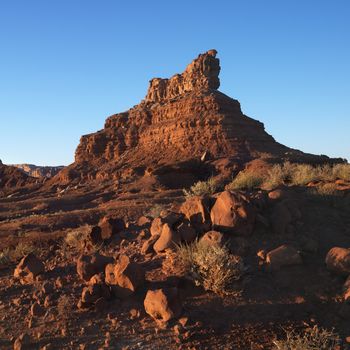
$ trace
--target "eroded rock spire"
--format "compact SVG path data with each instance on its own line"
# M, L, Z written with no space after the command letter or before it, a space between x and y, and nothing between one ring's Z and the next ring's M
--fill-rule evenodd
M218 89L220 85L219 75L220 69L219 59L216 57L217 51L213 49L201 54L186 67L185 71L181 74L177 74L169 79L155 78L150 81L150 85L145 100L146 103L153 103L171 99L190 91L199 90Z

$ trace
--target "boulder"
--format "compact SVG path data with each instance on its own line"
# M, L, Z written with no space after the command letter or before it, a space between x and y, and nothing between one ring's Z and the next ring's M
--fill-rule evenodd
M185 218L190 221L191 226L198 232L204 232L210 228L209 199L199 196L192 196L187 198L185 202L180 206L180 212L184 214Z
M176 244L180 243L180 237L178 232L172 230L169 224L164 224L162 228L161 234L159 238L153 246L154 251L158 253L161 252L165 251L167 249L174 248Z
M105 269L105 280L106 284L110 286L114 295L121 298L126 297L130 295L136 291L140 286L144 284L145 278L145 272L142 266L135 262L131 262L128 256L122 255L116 263L112 264L108 264Z
M98 253L91 255L82 255L78 258L77 263L77 272L80 278L85 281L89 281L92 276L100 273L104 271L106 265L113 262L113 258L101 255Z
M150 226L151 222L150 218L146 216L142 216L138 219L137 224L138 226L144 228L148 228Z
M30 310L30 314L35 317L40 317L44 315L45 314L45 310L38 302L34 302L31 307Z
M101 228L98 226L93 226L89 232L88 235L88 237L91 243L95 245L102 243L103 239L102 241Z
M188 221L186 221L182 223L181 224L177 229L177 231L180 237L181 241L183 241L187 243L190 243L196 239L197 235L196 231L195 230L190 224Z
M162 228L164 224L163 220L159 217L158 217L154 219L153 220L150 228L150 232L152 236L160 235L162 231Z
M14 350L21 350L32 349L30 336L26 333L23 333L15 340L14 345Z
M210 214L213 227L225 232L234 233L238 235L249 235L253 232L256 216L256 212L253 206L248 202L247 198L239 193L235 193L228 191L224 191L218 196Z
M125 228L125 221L119 218L103 217L100 221L98 225L100 227L101 231L101 236L102 240L106 240L110 239L114 235L124 230Z
M221 232L215 231L212 230L207 232L201 237L199 241L202 243L204 243L210 245L210 246L215 245L222 246L224 243L224 236Z
M277 270L283 266L298 265L302 264L302 260L300 255L298 251L293 247L289 245L283 245L267 253L266 258L266 263L267 263L270 270Z
M103 283L93 283L95 284L91 284L88 286L83 288L81 299L82 302L86 305L91 305L101 298L103 298L107 300L110 298L110 293L109 289L107 285Z
M14 277L20 279L20 282L23 284L29 283L33 283L36 277L41 274L45 272L45 267L43 263L32 253L27 254L29 255L24 256L17 266L14 272Z
M280 235L284 235L286 231L288 226L292 221L292 217L290 212L288 208L285 204L286 203L280 202L282 203L279 203L274 207L270 217L272 229L275 234Z
M337 247L333 247L327 254L326 259L326 265L328 270L336 273L342 275L349 275L350 273L350 249L346 248Z
M159 239L160 235L153 235L147 240L146 240L142 246L141 251L141 253L145 255L154 252L153 247L156 241Z
M166 322L181 315L182 307L178 293L177 288L162 288L164 289L152 290L148 291L144 300L144 305L146 313L150 315L154 320L159 321Z

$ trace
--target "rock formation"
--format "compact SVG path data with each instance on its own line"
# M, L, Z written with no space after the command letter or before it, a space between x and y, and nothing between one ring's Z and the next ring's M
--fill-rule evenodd
M12 166L22 170L23 172L32 177L39 178L50 178L54 176L60 171L63 169L63 166L39 166L31 164L13 164Z
M276 142L273 137L266 133L262 123L243 114L239 102L218 91L220 66L214 49L198 56L185 70L182 74L176 74L171 79L152 78L145 100L125 112L110 116L105 123L104 129L92 134L82 136L75 154L75 163L60 173L60 179L67 182L74 178L89 179L104 179L117 178L123 168L129 171L152 169L162 166L198 159L205 155L206 159L228 158L236 164L243 164L253 159L261 157L288 160L295 160L307 162L321 162L329 159L306 154L297 150L293 150Z
M21 187L26 185L35 183L36 181L34 178L30 177L26 174L17 168L13 166L8 166L4 164L0 161L0 189L9 189L17 187Z

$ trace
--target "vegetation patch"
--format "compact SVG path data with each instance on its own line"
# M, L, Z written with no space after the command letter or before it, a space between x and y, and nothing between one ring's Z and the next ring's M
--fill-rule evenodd
M182 266L188 277L197 285L202 286L205 290L209 290L219 294L225 294L230 291L233 282L240 280L243 275L244 267L242 260L239 256L231 255L226 246L213 245L200 241L196 241L189 245L183 244L178 246L177 253L177 257L181 266Z
M274 346L273 350L329 350L336 349L336 345L340 344L339 343L339 337L335 332L331 331L315 326L307 330L302 334L298 334L297 332L291 331L286 332L286 340L277 340L273 341Z
M218 181L212 177L205 181L200 181L191 186L189 190L184 189L183 191L186 197L197 196L201 196L212 195L216 192L218 191L219 187Z

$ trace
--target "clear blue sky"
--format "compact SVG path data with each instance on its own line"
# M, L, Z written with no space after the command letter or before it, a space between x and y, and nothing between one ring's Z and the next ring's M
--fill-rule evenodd
M42 0L0 0L0 158L5 163L33 163L41 165L69 164L73 161L75 149L81 135L102 129L106 116L128 109L136 104L145 96L149 80L153 77L168 77L183 70L188 63L200 53L212 48L217 48L221 62L221 91L240 101L244 113L263 122L267 131L281 143L309 152L350 158L350 0L218 0L136 1Z

